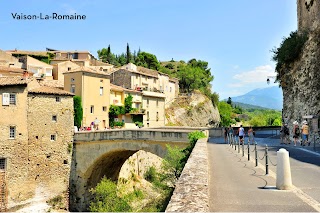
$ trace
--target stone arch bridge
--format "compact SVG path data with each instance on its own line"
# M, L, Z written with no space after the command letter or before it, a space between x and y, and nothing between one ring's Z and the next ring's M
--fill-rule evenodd
M164 157L166 153L166 144L183 148L188 145L188 133L197 129L136 129L134 130L113 130L90 132L81 132L75 133L73 147L73 152L70 179L70 209L73 211L86 211L89 205L89 200L91 199L89 190L97 185L103 176L117 181L120 170L124 162L137 151L142 150L158 155L160 157Z

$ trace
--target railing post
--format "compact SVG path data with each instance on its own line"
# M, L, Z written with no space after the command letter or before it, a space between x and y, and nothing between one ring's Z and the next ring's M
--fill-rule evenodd
M234 147L235 149L236 151L237 144L237 140Z
M231 146L233 148L234 141L232 141Z
M265 156L266 160L265 164L266 168L266 175L268 175L269 174L268 169L268 147L266 143L265 152Z
M314 136L314 150L316 147L316 142L315 133Z
M244 143L242 143L242 157L244 157Z
M255 161L256 165L255 165L257 168L258 164L258 157L257 148L257 144L255 141Z
M247 144L248 148L248 161L250 161L250 143Z

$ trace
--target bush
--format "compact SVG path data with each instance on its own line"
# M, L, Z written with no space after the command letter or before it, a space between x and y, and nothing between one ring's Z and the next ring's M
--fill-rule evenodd
M270 51L274 53L272 59L277 63L276 66L276 70L278 74L277 79L278 80L282 79L281 78L281 77L284 73L281 74L281 70L283 70L283 68L288 68L288 65L297 59L302 51L302 49L304 45L308 38L308 34L306 32L302 33L299 33L296 31L293 32L291 32L288 38L284 38L279 48L274 48L274 49Z
M147 171L145 172L144 176L145 180L146 180L152 183L153 182L156 180L157 176L156 170L154 166L150 166L152 167L149 167Z
M117 184L112 181L111 180L104 177L101 181L95 188L90 190L90 191L94 197L94 199L90 204L90 211L93 212L127 212L131 210L131 208L127 202L123 199L117 196Z

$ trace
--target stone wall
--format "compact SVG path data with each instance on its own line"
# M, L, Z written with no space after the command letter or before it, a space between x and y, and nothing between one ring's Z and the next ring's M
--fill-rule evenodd
M319 1L315 0L297 0L297 5L298 27L299 31L306 30L311 30L316 28L319 27L320 21L320 5Z
M120 86L125 88L132 89L131 86L131 76L133 75L130 71L126 71L126 70L121 69L119 70L114 72L110 74L110 83L116 85Z
M73 141L73 96L59 96L61 101L57 102L55 95L35 94L28 94L28 123L29 141L28 146L29 154L28 161L29 179L35 191L45 197L50 198L62 194L68 194L69 179L71 160L71 149ZM56 121L52 118L56 115ZM54 135L55 139L51 138L51 135Z
M5 159L6 163L5 173L6 179L6 186L7 196L5 199L7 202L7 207L9 208L26 199L33 193L33 190L29 188L27 176L28 176L28 143L27 120L27 94L26 85L18 86L0 87L0 113L1 117L0 122L0 158ZM2 97L3 93L12 93L16 94L16 105L2 106ZM15 139L9 139L10 126L16 127L16 135Z
M207 144L208 138L204 138L198 140L188 160L178 181L170 201L166 209L166 212L209 212L209 200L208 177L209 179L208 170L208 159Z

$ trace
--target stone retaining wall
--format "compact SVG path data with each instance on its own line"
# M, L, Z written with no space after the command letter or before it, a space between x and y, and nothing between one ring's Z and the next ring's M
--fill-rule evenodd
M166 212L209 212L209 207L208 174L208 161L207 144L208 138L204 138L198 140L188 160L178 181L170 201L166 209Z

